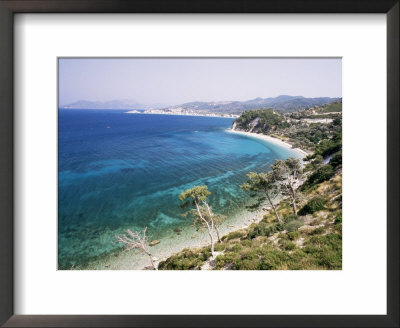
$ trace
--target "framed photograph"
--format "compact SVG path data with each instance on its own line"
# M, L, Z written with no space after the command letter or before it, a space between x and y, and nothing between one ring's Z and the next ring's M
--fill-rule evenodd
M326 327L330 326L399 327L398 249L399 195L399 1L317 1L250 2L234 1L229 3L134 1L16 1L0 1L1 39L1 132L0 321L4 327L205 326Z

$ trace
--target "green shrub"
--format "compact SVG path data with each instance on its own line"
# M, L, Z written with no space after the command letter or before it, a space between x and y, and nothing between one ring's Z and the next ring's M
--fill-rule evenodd
M323 157L320 155L315 155L315 158L311 162L306 164L306 165L303 169L304 172L314 171L322 165L323 165Z
M336 169L341 167L342 165L342 151L338 151L340 152L335 153L330 160L329 163L332 167Z
M324 204L325 206L326 201L324 198L320 197L315 197L310 200L307 203L299 212L299 215L303 215L312 214L316 212L324 209Z
M246 248L241 251L240 256L241 257L236 258L235 263L233 267L234 270L258 270L259 268L259 255L258 253L259 249L257 248L253 248L249 247L251 248Z
M320 165L324 164L323 163L323 157L320 155L316 155L314 160L312 162L313 167L316 168Z
M291 221L298 220L298 216L292 213L292 214L287 215L285 216L283 221L286 223L290 222Z
M278 238L283 239L288 239L288 237L286 233L280 233L278 236Z
M282 228L282 224L269 224L264 222L260 222L259 224L254 227L253 228L248 234L248 239L253 239L258 236L265 236L267 237L278 231L280 231L285 230Z
M282 239L280 240L280 244L282 248L282 249L286 250L290 251L288 250L292 250L297 246L291 241Z
M312 244L307 244L309 245L306 245L303 249L305 253L313 255L316 254L318 254L320 251L316 246Z
M262 270L274 270L278 269L279 266L286 262L288 258L286 253L278 250L265 249L263 254L259 262L260 262L259 267Z
M317 228L310 233L310 235L317 235L322 234L327 230L323 227L319 227Z
M293 241L294 240L298 239L300 237L300 233L297 231L291 231L293 232L288 232L287 235L289 239Z
M342 212L340 211L337 215L334 222L336 224L341 224L342 222Z
M211 256L211 252L210 248L204 248L200 250L195 250L185 249L181 252L177 254L172 256L166 260L161 262L158 267L161 270L183 270L200 269L201 265Z
M327 165L322 166L309 176L305 183L302 185L301 189L304 190L313 186L319 183L329 180L334 174L335 173L333 168L331 165L327 164Z
M312 257L314 262L317 266L329 269L341 269L342 263L342 236L339 234L329 234L322 236L314 236L305 242L305 246L303 250Z
M291 252L289 259L288 257L288 259L285 264L286 264L288 270L311 270L316 268L316 266L313 259L305 253L302 249L296 248Z
M246 249L242 249L242 251L240 253L241 258L244 259L258 259L259 257L258 252L258 248L244 248Z
M229 250L236 253L238 253L242 250L242 246L240 244L236 244Z
M268 224L264 222L260 222L259 224L253 227L252 228L249 232L247 238L249 239L253 239L258 236L267 236L266 231L267 230L269 225Z
M160 263L158 267L161 270L182 270L197 269L201 266L203 262L200 259L196 258L182 258L181 257L177 258L168 259L165 261Z
M250 240L243 240L241 243L242 246L247 247L251 247L252 243Z
M341 132L335 132L333 138L331 139L327 139L321 140L321 142L317 145L316 149L316 153L321 155L324 157L326 157L335 153L341 150L342 148L342 137Z
M276 231L281 231L285 230L285 224L280 222L278 223L277 223L275 227L276 229Z
M233 264L239 256L238 254L232 253L225 253L227 254L219 255L216 258L216 269L221 269L230 264Z
M211 257L211 247L204 247L200 249L195 249L193 250L187 249L187 257L191 257L196 256L200 259L204 261L205 261Z
M267 223L268 221L269 216L270 218L270 214L264 214L263 217L262 222L263 222Z
M224 251L227 247L227 243L223 242L219 243L216 243L214 249L215 247L215 251Z
M294 220L285 224L285 230L288 232L292 232L297 231L299 227L303 226L305 224L302 221L298 220Z
M242 238L246 236L246 232L239 230L235 231L234 231L223 237L222 240L227 241L225 240L230 240L240 238Z
M310 161L316 157L316 156L315 152L314 154L309 154L305 157L304 157L303 161Z
M260 264L260 263L258 260L254 259L237 259L233 268L235 270L259 270Z
M340 234L342 233L342 223L338 223L340 224L335 224L333 230L334 228L334 231Z

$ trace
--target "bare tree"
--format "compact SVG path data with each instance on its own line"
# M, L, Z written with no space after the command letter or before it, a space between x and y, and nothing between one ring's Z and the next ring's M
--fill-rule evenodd
M210 218L211 223L212 221L212 225L213 229L215 229L217 236L218 242L221 243L221 239L219 230L218 228L222 222L226 219L226 216L219 214L215 214L212 210L208 203L204 201L203 203L204 205L207 209L207 213Z
M271 166L273 171L276 178L279 182L282 194L290 197L290 199L294 214L297 215L296 200L296 190L300 184L300 180L303 173L301 164L299 159L289 158L284 161L280 160L276 160L274 164Z
M198 228L203 228L208 226L204 222L208 222L211 231L215 230L219 244L221 241L220 233L218 228L226 218L226 216L219 214L215 214L210 207L207 202L203 201L201 205L196 209L191 210L185 214L190 214L193 218L194 225Z
M208 187L204 185L202 186L194 186L193 188L180 192L179 199L184 203L180 206L183 208L187 208L189 206L194 206L196 210L192 210L187 213L192 215L194 219L194 224L204 226L207 228L210 239L211 245L211 252L213 257L215 256L214 247L214 242L213 231L215 228L215 226L212 213L206 201L207 197L212 193L208 191Z
M115 235L116 242L124 244L127 251L132 249L136 249L146 254L149 258L152 266L155 271L158 268L155 266L153 258L150 249L149 243L146 235L147 227L142 231L137 232L137 231L133 232L128 229L125 234Z

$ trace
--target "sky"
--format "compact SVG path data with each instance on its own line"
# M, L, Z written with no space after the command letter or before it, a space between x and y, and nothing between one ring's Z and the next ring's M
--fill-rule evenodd
M166 58L59 58L59 105L63 106L79 100L102 101L129 99L147 105L156 104L175 105L193 101L222 101L237 100L241 101L253 99L259 97L265 98L286 95L310 97L341 97L342 87L342 66L340 58L301 59L245 58L226 59L206 58L202 59Z

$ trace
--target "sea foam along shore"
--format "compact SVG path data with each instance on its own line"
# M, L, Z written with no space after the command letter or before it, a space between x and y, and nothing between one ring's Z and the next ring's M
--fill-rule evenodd
M255 133L228 129L227 132L232 133L234 133L244 135L248 137L251 137L263 140L283 147L288 148L293 151L300 155L301 158L303 158L309 154L305 151L301 149L297 148L293 148L292 145L277 138L262 134Z

